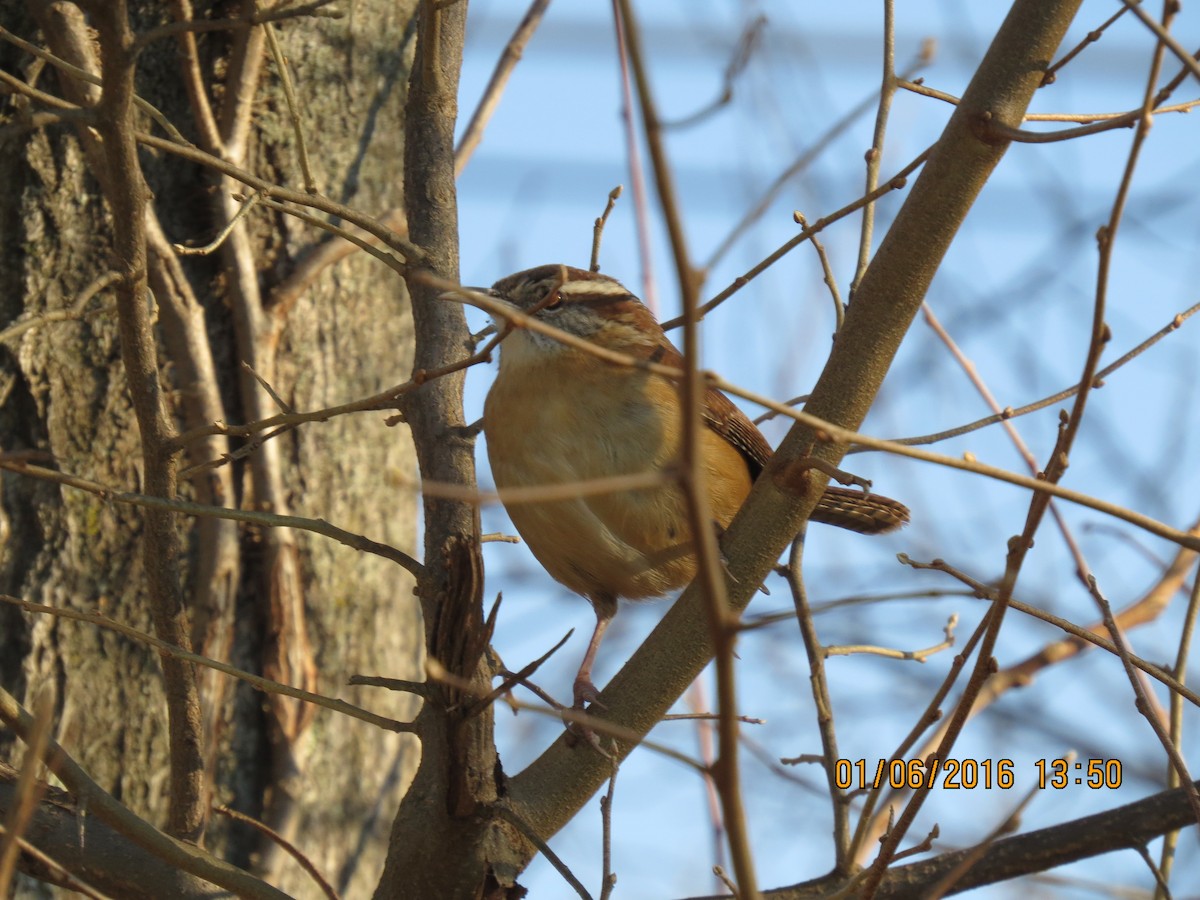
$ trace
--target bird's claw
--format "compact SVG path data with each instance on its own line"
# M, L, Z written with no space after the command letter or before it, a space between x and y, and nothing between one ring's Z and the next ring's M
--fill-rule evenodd
M573 687L573 696L574 700L573 709L583 711L588 704L594 704L601 709L607 709L599 700L599 691L593 683L587 678L576 678Z
M573 687L574 702L568 713L588 713L586 708L589 704L601 710L608 708L598 699L599 691L588 678L577 678ZM599 736L589 727L583 723L564 716L567 731L568 743L572 746L581 741L585 742L607 758L610 754L601 747Z

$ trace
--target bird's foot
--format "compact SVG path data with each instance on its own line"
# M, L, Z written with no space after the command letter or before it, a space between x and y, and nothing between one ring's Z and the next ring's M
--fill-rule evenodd
M576 678L573 688L574 702L570 710L564 710L568 715L564 716L566 723L568 745L573 746L583 740L604 756L611 755L601 747L599 736L586 724L569 717L569 713L582 713L586 715L588 703L601 710L607 708L598 700L599 692L593 683L585 677Z

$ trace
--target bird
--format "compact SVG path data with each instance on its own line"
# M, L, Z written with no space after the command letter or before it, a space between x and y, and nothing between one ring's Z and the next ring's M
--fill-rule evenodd
M635 601L662 596L691 582L696 570L686 500L677 478L665 477L651 487L572 495L571 487L592 480L652 473L669 473L679 460L684 417L679 386L668 377L643 368L619 366L544 333L512 325L499 344L499 370L484 403L483 427L493 479L515 528L536 559L556 581L590 601L597 621L573 685L573 709L582 710L599 696L591 675L600 644L622 598ZM681 369L684 360L650 310L629 290L607 274L552 263L512 274L479 291L562 331L602 348L638 359ZM773 451L758 427L723 393L710 386L705 393L700 447L710 508L717 529L727 528ZM869 534L888 532L909 522L909 509L896 500L857 490L828 487L810 519ZM505 500L505 489L565 485L563 497L522 503ZM471 302L468 295L451 292L455 299ZM505 317L492 307L492 319Z

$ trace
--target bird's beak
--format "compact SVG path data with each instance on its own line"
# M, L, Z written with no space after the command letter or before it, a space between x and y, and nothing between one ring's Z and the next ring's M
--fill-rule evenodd
M492 297L496 297L491 288L472 286L463 286L459 289L443 292L438 299L442 300L446 300L479 306L472 299L467 292L477 293Z
M480 309L489 315L494 323L498 325L508 323L509 317L505 315L505 309L516 309L511 302L505 299L491 288L463 286L459 289L448 291L439 295L439 299L451 301L473 306ZM482 298L488 298L489 302L485 302Z

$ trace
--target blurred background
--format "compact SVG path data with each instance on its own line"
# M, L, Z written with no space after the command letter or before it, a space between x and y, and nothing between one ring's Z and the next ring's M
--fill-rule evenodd
M794 210L815 222L862 194L882 72L883 4L660 0L635 4L661 118L674 126L666 135L692 258L708 268L702 299L712 296L798 232ZM655 306L662 319L677 315L679 293L643 144L637 140L648 199L641 237L611 4L562 0L551 4L459 185L463 283L480 285L542 262L588 265L593 222L614 185L626 186L604 233L601 267ZM1030 404L1078 382L1087 349L1097 280L1096 231L1109 217L1134 134L1122 129L1065 142L1013 145L982 194L933 283L927 302L1003 407ZM959 759L1013 760L1013 789L934 790L904 844L910 846L938 826L937 849L965 847L985 838L1033 790L1020 830L1044 827L1127 803L1164 789L1168 765L1116 657L1094 651L1045 669L969 723L954 751ZM865 453L848 457L845 466L911 507L914 522L901 533L873 539L816 526L808 532L805 573L812 603L832 605L817 617L822 642L914 650L938 644L953 614L961 644L987 609L948 576L907 568L895 558L940 559L985 582L1003 572L1007 540L1023 527L1029 496L1018 488L904 458ZM1185 529L1200 517L1199 321L1192 320L1110 377L1092 396L1064 485ZM806 658L795 622L784 618L738 642L740 710L767 723L745 727L744 784L761 886L775 887L823 875L832 867L831 816L823 775L815 765L782 767L779 758L820 753ZM1159 115L1136 169L1108 284L1109 363L1200 299L1200 142L1194 115ZM822 369L834 328L834 305L812 244L802 244L704 320L704 365L740 385L783 401L808 392ZM615 792L613 851L620 898L654 898L716 892L711 866L723 862L704 782L686 767L642 747L622 766ZM512 670L539 656L573 627L573 638L536 676L541 687L564 699L594 619L588 604L553 581L520 545L486 544L487 595L505 594L495 647ZM827 662L841 755L875 766L907 733L952 665L952 649L918 663L861 654ZM918 317L863 430L890 439L938 432L985 417L990 410L939 337ZM1007 10L1006 4L910 0L896 5L895 66L940 91L961 96ZM1145 26L1126 14L1036 95L1035 113L1119 113L1141 105L1155 42ZM1117 519L1061 503L1062 519L1114 610L1136 601L1160 576L1177 548ZM1062 532L1048 516L1018 583L1016 598L1086 627L1099 618ZM1154 879L1136 852L1109 854L971 897L1149 897ZM465 125L526 4L473 0L459 111ZM937 139L952 110L948 103L900 90L891 109L880 175L887 179ZM1081 759L1119 759L1124 773L1120 789L1037 790L1037 762L1075 750ZM562 729L553 718L498 710L498 738L506 771L516 772ZM604 685L667 609L665 602L623 606L600 656L595 681ZM599 892L600 807L594 803L550 844L585 884ZM1127 633L1133 653L1165 665L1176 659L1188 600L1181 591L1159 618ZM1029 474L1005 430L996 424L932 447ZM996 653L1001 670L1032 656L1063 633L1010 611ZM820 234L844 300L855 272L862 217L853 214ZM1053 446L1062 402L1013 421L1041 467ZM693 722L667 722L651 737L699 759L706 732ZM1120 8L1113 0L1087 0L1057 59ZM534 898L570 896L571 890L542 858L522 878ZM1180 838L1176 897L1200 882L1195 828ZM749 608L750 619L792 609L787 586L777 577ZM479 367L468 376L468 417L477 417L495 368ZM1173 31L1186 48L1200 47L1200 14L1184 10ZM877 203L876 246L906 195L901 190ZM1196 710L1185 715L1183 756L1200 769ZM484 510L484 532L514 532L501 506ZM730 101L690 123L720 97L741 50ZM703 709L714 706L707 674L692 699ZM1169 101L1181 103L1200 94L1192 78ZM777 419L762 426L773 445L787 428ZM798 170L773 195L767 192L790 166ZM762 202L763 213L743 228L739 222ZM1056 131L1072 123L1050 122L1025 127ZM1169 56L1160 83L1180 70ZM480 480L491 483L481 444Z

